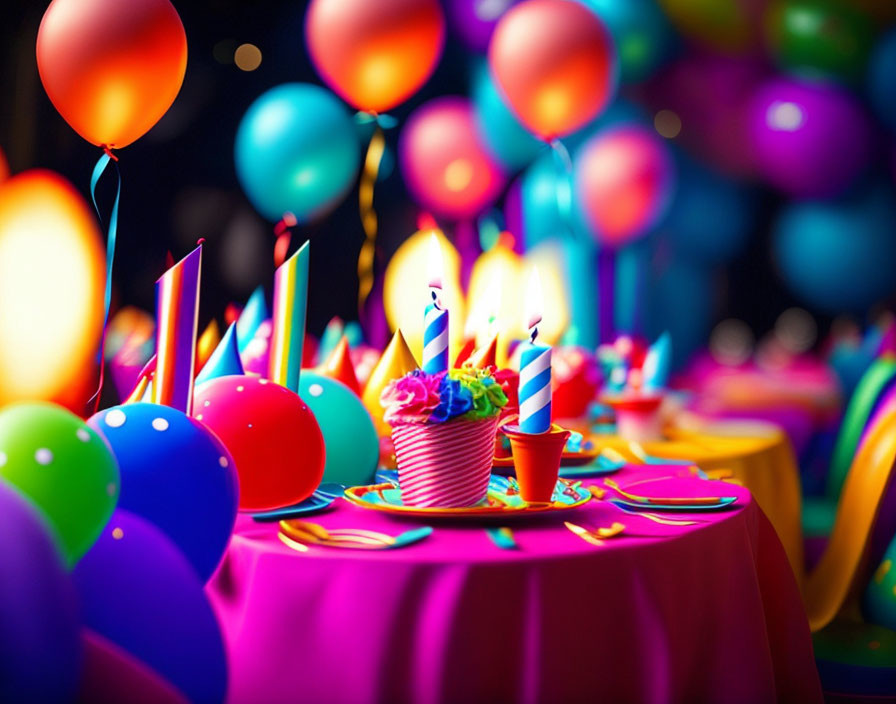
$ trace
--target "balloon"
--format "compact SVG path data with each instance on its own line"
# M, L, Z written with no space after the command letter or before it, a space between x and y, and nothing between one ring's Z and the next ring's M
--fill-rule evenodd
M79 595L85 625L143 661L182 691L193 702L220 702L224 700L227 684L227 661L219 626L203 590L203 585L187 560L160 530L144 519L123 509L117 509L99 539L73 572L73 579Z
M686 258L713 264L728 261L743 249L749 235L753 230L757 208L756 195L752 189L729 179L723 175L687 157L680 153L676 161L678 176L676 189L662 229L677 252Z
M119 492L119 473L115 458L101 437L78 417L61 407L46 402L22 402L6 406L0 413L0 478L5 479L36 505L47 520L67 564L73 566L94 542L114 509Z
M333 209L353 186L360 162L360 147L353 120L340 102L325 89L310 84L287 83L268 90L253 102L240 122L235 141L235 159L237 174L243 189L256 209L269 220L278 221L286 212L293 213L299 222L306 222L324 215Z
M869 306L889 295L896 286L896 273L891 265L896 253L896 206L886 188L881 187L854 198L838 202L814 201L795 202L781 212L773 229L775 259L789 288L808 304L818 310L833 313L866 311Z
M356 108L373 113L386 111L403 102L420 88L433 72L441 54L444 38L444 20L438 0L312 0L307 12L305 30L308 51L319 74L331 88Z
M90 394L102 322L105 269L105 259L94 217L77 191L61 176L45 170L31 170L15 176L0 184L0 379L0 406L16 400L52 400L79 411Z
M313 413L320 427L326 449L326 461L322 481L339 483L349 486L368 484L372 482L379 458L379 439L370 415L357 395L340 382L325 376L304 370L300 378L299 394Z
M866 589L864 597L864 612L868 622L886 627L890 629L896 629L896 585L896 573L893 569L893 563L896 558L896 540L893 540L887 549L881 562Z
M664 70L650 86L648 97L657 113L653 119L658 125L663 118L671 122L665 134L674 139L694 154L726 172L743 177L752 177L756 172L755 158L749 137L749 105L757 87L764 78L763 66L753 59L701 54L688 54Z
M460 283L460 259L454 245L439 230L421 230L409 237L394 253L385 272L383 299L387 320L392 330L400 329L410 348L420 356L423 348L423 319L424 309L429 300L428 277L428 264L431 234L436 233L443 258L443 288L444 300L450 314L450 347L449 358L453 359L462 342L465 313L465 303Z
M646 232L664 216L670 201L674 179L673 165L663 142L652 132L639 126L610 128L588 141L575 156L575 188L594 235L601 242L613 247L617 247Z
M187 46L184 28L176 11L168 0L130 0L124 3L114 0L53 0L43 16L37 38L36 55L41 80L52 103L74 130L91 143L112 148L125 147L143 135L165 114L179 92L186 70Z
M492 37L489 48L489 63L497 82L517 116L528 129L544 140L550 140L570 133L591 121L610 100L615 89L617 68L612 39L600 20L582 5L571 0L526 0L513 8L502 17Z
M473 110L468 99L457 97L441 97L424 104L411 115L402 131L400 149L402 171L407 185L417 201L437 214L456 219L474 217L489 205L504 187L504 176L480 142L474 121Z
M212 575L226 549L236 517L238 488L234 461L219 440L205 426L173 408L149 403L136 403L111 408L94 415L88 422L109 444L118 462L121 474L121 491L119 506L150 521L164 532L181 550L204 582Z
M675 41L675 33L656 0L582 0L605 24L613 37L619 57L620 79L622 83L636 83L647 79L672 53Z
M766 0L658 0L668 17L683 34L719 52L730 54L742 53L750 49L756 42L761 13Z
M828 76L849 81L859 79L863 74L875 36L874 24L869 18L845 3L837 0L776 0L766 9L763 22L766 42L775 61L782 69Z
M4 577L0 582L0 700L5 702L22 701L73 701L80 677L81 655L80 627L76 595L62 564L59 554L37 510L12 487L0 480L0 572Z
M602 381L601 371L593 353L584 348L568 345L557 348L552 357L552 419L577 419L585 415L589 405L596 397Z
M760 172L774 186L792 195L803 197L827 197L842 193L866 167L871 155L871 128L862 108L851 96L835 86L776 77L760 87L753 99L751 109L751 139Z
M531 162L545 147L544 143L524 128L516 118L495 84L487 64L483 62L478 64L474 70L471 94L478 133L485 146L492 155L505 169L512 171L522 168Z
M266 379L246 376L226 376L214 379L198 386L195 391L193 415L217 435L235 461L239 480L239 508L243 510L267 510L298 503L310 496L321 481L325 462L324 440L313 413L295 393Z
M881 37L874 49L868 68L868 90L872 106L878 118L884 122L891 132L896 132L896 29L892 29Z
M505 12L520 0L447 0L447 14L448 20L454 32L463 43L469 48L479 52L485 52L497 23Z

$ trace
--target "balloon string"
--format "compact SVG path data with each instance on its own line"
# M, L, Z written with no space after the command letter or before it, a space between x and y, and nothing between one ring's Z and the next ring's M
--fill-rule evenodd
M555 192L558 211L562 223L566 228L571 237L575 239L576 233L572 220L572 163L570 155L564 143L559 139L554 139L549 142L554 155L556 170L556 185Z
M296 226L297 220L294 214L290 212L286 212L274 227L274 232L276 239L274 249L274 262L275 268L279 268L285 260L290 246L292 234L291 228Z
M357 268L359 283L358 301L359 315L363 310L363 306L373 287L377 229L378 225L376 213L373 206L374 188L385 147L384 132L378 120L368 147L359 188L359 205L361 221L365 236L358 258Z
M95 166L92 174L90 186L91 198L100 221L104 220L97 202L96 189L99 181L110 162L114 162L117 179L116 194L108 221L106 255L106 274L104 298L104 312L100 347L98 353L99 373L98 386L93 396L88 400L87 405L93 405L93 413L97 412L104 380L104 358L108 318L111 300L113 263L116 243L121 186L121 177L118 165L118 158L108 146L103 146L104 152L100 157Z

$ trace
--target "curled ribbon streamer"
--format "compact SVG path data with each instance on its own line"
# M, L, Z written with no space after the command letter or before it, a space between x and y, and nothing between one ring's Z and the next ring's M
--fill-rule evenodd
M103 216L97 203L96 190L99 181L110 162L114 162L117 179L116 194L108 221L106 255L106 277L104 297L104 312L100 347L98 351L99 377L97 389L93 396L88 400L88 406L93 402L94 414L97 410L104 381L104 357L108 316L110 307L113 264L117 235L117 231L121 186L121 177L117 158L107 146L95 165L91 178L90 189L93 205L102 224Z
M572 163L570 155L564 143L557 138L549 142L554 155L557 174L556 183L556 200L559 214L562 222L567 229L571 237L575 238L576 233L572 220Z
M374 268L377 228L377 216L373 206L374 188L385 147L385 137L379 118L378 119L366 153L364 166L359 188L359 204L361 221L365 236L358 258L357 268L359 281L358 306L361 314L365 302L373 287L374 277Z

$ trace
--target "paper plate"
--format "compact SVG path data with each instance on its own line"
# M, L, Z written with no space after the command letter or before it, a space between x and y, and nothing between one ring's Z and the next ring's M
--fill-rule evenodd
M279 508L261 512L253 513L252 516L255 521L262 522L277 521L307 515L321 511L329 507L335 500L339 496L320 491L315 491L309 498L295 505Z
M571 467L585 465L593 462L600 455L600 451L596 449L589 449L578 452L574 452L564 451L561 456L561 467ZM513 468L513 456L495 457L493 460L493 468Z
M428 518L448 518L457 519L476 518L480 519L493 517L503 519L529 517L536 514L555 513L580 507L591 499L590 492L573 481L562 479L558 481L551 503L529 505L520 498L514 479L492 475L487 499L475 506L458 508L446 507L423 508L404 505L401 500L401 490L389 482L349 488L345 492L345 499L364 508L405 516L416 516Z

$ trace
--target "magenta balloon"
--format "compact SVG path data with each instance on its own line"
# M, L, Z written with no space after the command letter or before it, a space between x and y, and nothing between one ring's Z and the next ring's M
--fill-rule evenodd
M424 104L411 115L401 135L399 148L404 179L413 196L421 205L437 214L454 219L470 218L478 214L495 199L504 185L505 176L486 150L477 133L472 104L464 97L441 97Z
M448 0L446 4L449 24L454 33L470 48L482 52L487 51L489 41L496 25L501 16L520 0Z
M674 185L674 167L665 145L653 131L641 126L622 126L609 129L596 135L582 146L575 159L575 181L576 193L592 232L600 243L613 247L618 247L644 234L657 224L667 211Z
M776 78L761 85L753 98L750 110L750 135L759 171L768 182L788 194L801 197L829 197L841 193L850 186L867 166L871 156L871 125L861 106L851 95L833 84L816 83L790 78Z
M734 176L747 177L755 175L755 162L749 139L749 107L750 101L763 77L761 66L751 58L694 54L689 54L671 65L652 82L648 94L654 110L671 110L681 121L680 133L674 138L689 150L718 168Z

